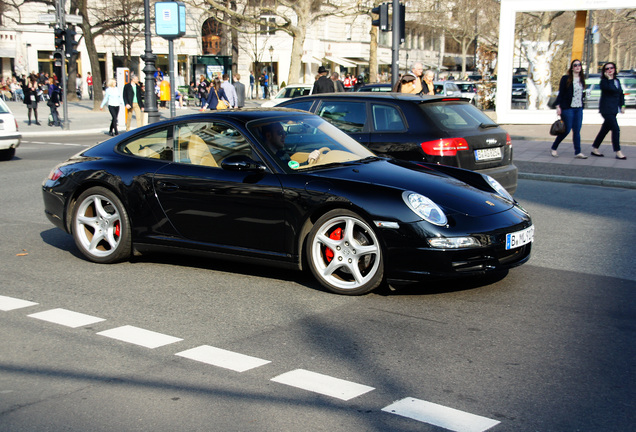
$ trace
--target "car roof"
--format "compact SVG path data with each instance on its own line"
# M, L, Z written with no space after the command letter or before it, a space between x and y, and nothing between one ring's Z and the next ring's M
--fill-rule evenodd
M297 97L285 102L281 103L281 107L289 103L295 103L303 100L312 99L350 99L354 100L359 99L379 101L387 101L391 100L396 101L419 102L451 101L468 100L456 97L419 95L405 93L393 92L338 92L336 93L324 93Z

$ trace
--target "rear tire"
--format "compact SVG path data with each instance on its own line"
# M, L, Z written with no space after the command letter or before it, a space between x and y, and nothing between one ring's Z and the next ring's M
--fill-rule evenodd
M382 248L374 231L360 216L353 212L342 209L336 209L329 212L322 216L314 225L308 237L306 252L310 269L320 284L334 293L348 295L360 295L368 293L376 288L382 283L384 275Z
M15 155L16 149L14 148L10 148L8 149L0 150L0 161L7 161L12 159Z
M128 259L131 255L132 247L130 222L125 208L117 196L108 189L101 187L95 187L85 191L79 197L73 210L72 223L72 230L75 243L80 250L89 260L99 263L112 263Z

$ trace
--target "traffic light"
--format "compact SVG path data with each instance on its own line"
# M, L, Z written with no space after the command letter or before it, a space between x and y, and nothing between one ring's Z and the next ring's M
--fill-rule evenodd
M59 28L55 28L54 32L55 38L55 51L57 51L61 52L63 49L65 45L65 32L63 29Z
M405 6L403 3L399 3L399 25L400 39L400 43L403 43L405 39Z
M78 43L75 39L76 33L73 29L69 28L66 30L65 39L66 57L71 57L78 54L78 52L76 49Z
M370 10L374 14L379 15L379 18L375 20L372 20L372 26L378 26L380 30L385 32L389 30L389 22L388 3L383 3Z

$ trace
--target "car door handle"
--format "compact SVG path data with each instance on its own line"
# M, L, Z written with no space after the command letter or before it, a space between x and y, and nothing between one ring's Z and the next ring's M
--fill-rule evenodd
M164 192L171 192L175 191L179 189L179 185L170 182L158 181L156 184L157 189L158 189Z

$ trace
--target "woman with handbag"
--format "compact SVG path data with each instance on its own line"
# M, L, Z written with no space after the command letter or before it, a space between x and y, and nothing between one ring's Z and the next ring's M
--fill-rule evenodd
M37 78L35 75L31 75L28 80L28 84L23 88L24 96L23 103L27 106L28 110L28 125L31 125L32 111L35 118L35 124L39 126L41 124L38 120L38 110L37 112L38 104L38 92L39 88L37 84Z
M611 130L611 136L613 149L616 153L616 158L622 160L626 159L620 148L620 129L616 119L618 112L625 113L625 102L623 90L619 80L616 76L616 66L612 61L603 65L603 72L600 82L601 95L599 103L599 111L604 119L604 121L598 134L593 143L591 154L598 157L604 157L598 150L607 133Z
M229 108L230 104L228 99L221 85L220 79L216 76L211 83L208 97L204 105L199 111L203 111L207 108L214 110L224 110Z
M551 147L551 156L558 157L557 149L559 145L572 130L575 159L585 159L588 157L581 152L581 141L580 134L582 123L583 109L583 105L585 94L585 80L582 71L582 64L580 60L576 59L571 62L568 74L563 76L560 81L558 95L554 104L558 116L562 118L565 125L565 131L557 135L555 140Z

